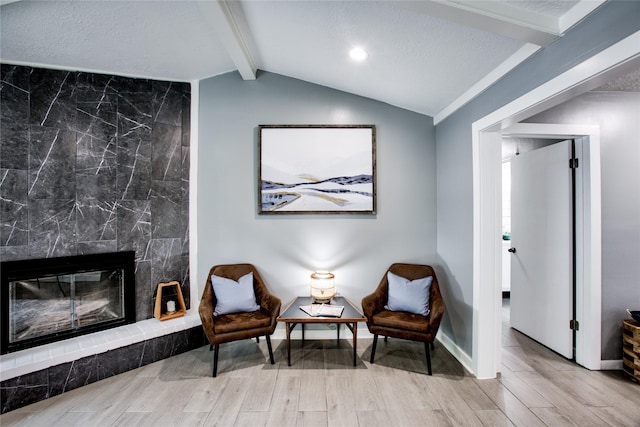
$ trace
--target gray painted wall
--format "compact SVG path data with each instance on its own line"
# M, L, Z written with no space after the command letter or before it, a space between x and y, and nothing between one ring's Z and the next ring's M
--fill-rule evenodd
M628 317L625 308L640 309L640 223L640 129L640 93L610 92L589 92L531 118L526 122L537 123L599 125L601 133L602 239L602 360L618 360L622 359L621 320Z
M598 11L556 42L541 50L471 102L436 126L437 156L437 218L439 280L443 282L448 311L441 328L462 350L472 357L473 247L472 139L471 128L473 122L555 77L640 29L640 2L612 1L601 6Z
M198 269L195 277L202 288L211 265L222 263L250 262L256 266L272 291L286 303L295 296L309 294L309 274L316 269L329 269L335 273L337 291L359 305L363 296L373 291L388 266L394 262L434 263L436 247L436 173L434 129L432 118L371 100L271 73L260 73L256 81L244 81L235 72L200 81L199 143L197 163L198 171L197 249ZM258 128L259 124L375 124L377 134L377 215L257 215Z

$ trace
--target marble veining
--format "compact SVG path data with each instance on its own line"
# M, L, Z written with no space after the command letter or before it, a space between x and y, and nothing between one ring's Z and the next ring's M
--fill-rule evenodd
M151 267L152 283L159 283L166 282L166 277L180 277L182 266L180 254L182 253L182 247L180 239L153 239L151 246L151 258L152 262Z
M64 256L70 253L76 253L75 224L75 199L41 199L39 200L32 200L30 204L29 227L29 245L32 249L33 253L33 258L47 258L51 257Z
M147 200L150 195L151 189L151 143L150 139L127 137L122 136L119 140L117 160L118 158L118 168L116 185L118 196L120 200Z
M182 172L182 152L181 127L158 123L154 128L152 134L153 147L152 160L152 177L154 180L175 181L180 181Z
M3 261L131 250L136 250L136 321L152 318L156 284L173 280L181 282L185 303L190 307L188 229L190 106L190 85L91 73L52 70L0 64L0 257ZM204 344L201 327L127 346L0 382L1 411L8 411Z
M136 250L136 260L150 260L148 253L148 249L151 238L151 212L150 201L144 200L135 200L131 201L119 201L117 205L117 239L119 243L118 250Z
M75 175L76 153L75 133L58 129L38 126L30 126L30 139L29 154L30 180L28 194L31 199L65 199L75 197L76 182Z
M163 123L179 127L183 125L183 120L182 115L175 114L174 111L180 111L184 114L182 106L183 92L175 82L154 82L153 87L155 96L153 100L155 113L154 118L155 122Z
M77 238L81 241L93 241L112 240L116 239L117 213L117 202L104 201L92 199L80 200L76 201L77 229Z
M75 93L77 73L64 71L30 68L30 94L29 98L30 124L70 130L75 129L76 110Z
M101 101L94 102L78 103L77 160L77 173L84 175L98 175L116 168L117 135L117 105Z
M48 117L51 112L52 109L56 104L64 88L66 82L70 74L71 73L65 73L64 78L61 83L60 83L57 91L50 102L45 114L40 124L42 127L47 121Z
M10 120L0 120L0 153L3 153L0 157L0 168L9 169L24 170L28 170L29 148L29 127L26 123L22 123Z
M151 318L157 283L178 280L185 295L189 295L188 236L190 84L158 81L92 73L64 71L0 64L0 256L3 261L129 250L136 250L137 320Z
M16 67L2 67L0 71L0 118L2 121L2 132L0 132L0 140L9 141L4 134L9 126L13 124L19 124L25 126L29 124L29 97L30 95L29 74Z
M26 170L0 169L0 215L9 219L2 222L0 229L0 240L1 244L6 246L13 245L23 245L27 244L28 234L28 214L27 191L28 179Z

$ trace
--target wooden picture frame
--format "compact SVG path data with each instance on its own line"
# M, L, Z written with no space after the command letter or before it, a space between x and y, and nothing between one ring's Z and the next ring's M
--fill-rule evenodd
M259 125L258 214L375 214L376 208L375 125Z

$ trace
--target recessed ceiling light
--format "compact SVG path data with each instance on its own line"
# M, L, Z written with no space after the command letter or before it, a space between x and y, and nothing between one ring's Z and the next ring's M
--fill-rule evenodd
M349 53L351 58L356 61L362 61L368 58L368 53L364 50L361 48L356 47L356 48L351 49Z

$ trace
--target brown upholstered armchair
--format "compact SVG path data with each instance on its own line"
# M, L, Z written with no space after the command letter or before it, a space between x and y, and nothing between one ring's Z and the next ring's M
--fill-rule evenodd
M218 265L211 268L207 280L199 307L199 312L204 330L213 350L215 346L213 366L213 377L217 376L217 364L220 344L243 339L258 338L264 334L266 338L271 364L275 364L271 345L270 336L275 330L281 305L281 300L270 293L260 275L252 264L234 264L232 265ZM232 313L214 316L217 300L212 285L212 275L223 277L236 281L249 272L253 272L253 282L256 301L259 306L259 310L250 312Z
M428 374L432 375L431 359L429 345L433 345L445 308L435 273L432 267L427 265L405 264L397 263L391 265L383 277L374 293L363 298L362 302L363 312L367 319L367 327L374 337L370 359L370 363L374 363L374 359L378 336L401 338L425 343L425 348ZM403 311L392 311L385 309L388 299L388 282L387 275L388 271L407 279L413 280L430 276L433 277L430 289L430 310L428 317Z

